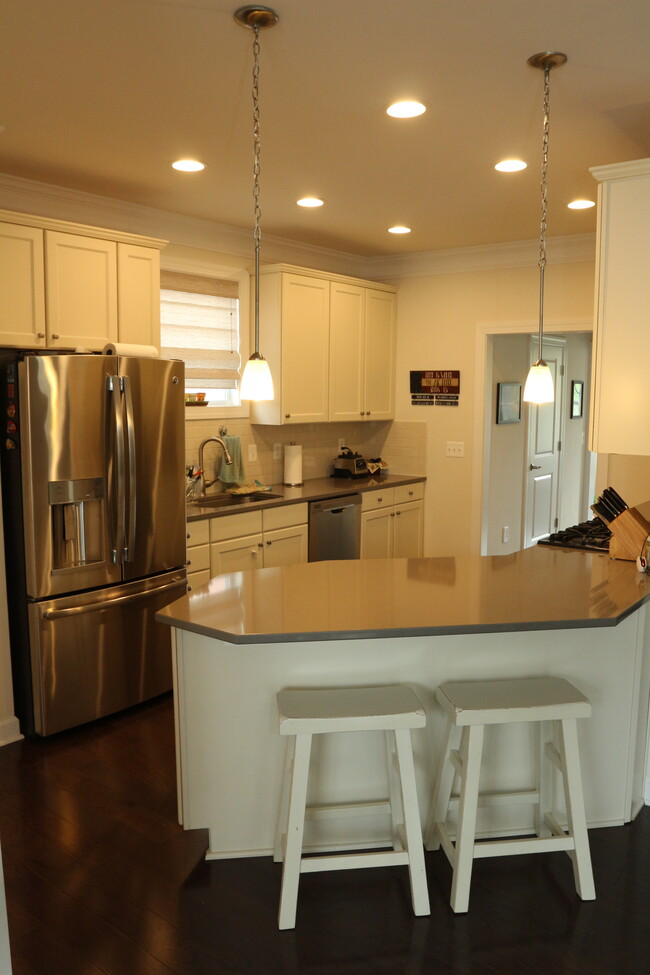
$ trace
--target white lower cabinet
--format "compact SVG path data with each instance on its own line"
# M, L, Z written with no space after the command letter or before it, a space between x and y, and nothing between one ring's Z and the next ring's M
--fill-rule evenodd
M224 516L209 520L210 532L210 576L253 568L263 568L307 562L308 546L307 504L303 503Z
M361 558L381 558L422 557L423 547L424 483L418 483L362 493L361 536Z

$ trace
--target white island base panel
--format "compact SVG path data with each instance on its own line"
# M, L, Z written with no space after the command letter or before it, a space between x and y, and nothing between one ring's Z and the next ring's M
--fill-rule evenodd
M186 829L209 828L208 859L272 854L285 747L278 734L275 695L283 687L341 686L404 683L413 687L427 710L427 728L412 731L422 821L424 825L441 743L443 719L433 694L442 681L556 675L572 681L593 702L592 718L577 721L588 826L620 825L632 819L643 804L650 676L646 614L644 606L616 626L492 633L236 645L181 629L175 629L175 696L180 820ZM387 797L384 743L380 733L341 734L315 737L310 778L310 801L332 803L353 800L378 800ZM487 727L481 790L512 791L533 786L532 770L536 755L529 724ZM362 848L362 837L375 843L389 839L388 820L378 816L344 820L323 818L306 824L305 846L320 849ZM479 812L478 830L485 835L510 835L532 831L532 807L507 805ZM562 790L556 781L556 816L565 824Z

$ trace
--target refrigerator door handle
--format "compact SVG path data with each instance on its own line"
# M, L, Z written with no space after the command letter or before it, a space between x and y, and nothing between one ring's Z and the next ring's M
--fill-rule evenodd
M136 523L137 477L136 464L136 447L133 402L130 377L124 376L121 381L124 396L126 423L126 444L128 456L128 490L126 496L125 512L127 528L126 541L124 553L124 562L133 561L135 557Z
M125 481L126 475L125 464L124 431L120 377L114 376L107 376L107 388L111 396L113 428L115 487L115 511L112 529L113 539L113 547L111 551L111 560L115 565L124 562L125 534Z
M112 608L119 605L126 605L164 592L180 586L186 580L180 579L155 588L110 599L101 599L94 602L55 610L46 610L43 614L43 619L52 620L78 616L108 608Z

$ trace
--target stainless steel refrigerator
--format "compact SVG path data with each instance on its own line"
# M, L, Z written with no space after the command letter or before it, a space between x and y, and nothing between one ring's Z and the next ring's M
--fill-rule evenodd
M0 388L5 434L1 454L6 563L14 695L23 733L48 735L117 711L164 692L171 687L170 630L154 621L156 610L185 592L184 409L183 364L177 361L109 355L8 353L0 354Z

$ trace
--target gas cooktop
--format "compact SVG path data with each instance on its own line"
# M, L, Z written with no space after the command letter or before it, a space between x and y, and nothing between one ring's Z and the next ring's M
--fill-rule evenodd
M609 543L612 533L604 522L599 517L551 534L545 538L539 540L538 544L559 547L565 547L593 551L605 552L609 550Z

